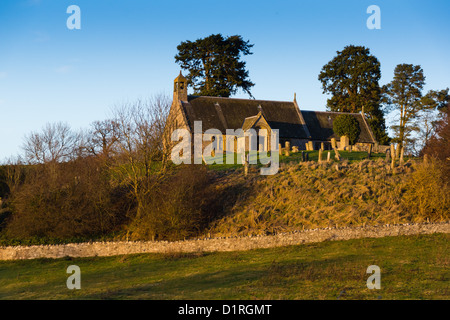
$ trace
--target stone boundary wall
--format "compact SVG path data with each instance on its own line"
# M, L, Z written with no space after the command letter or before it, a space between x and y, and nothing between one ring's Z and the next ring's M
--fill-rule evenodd
M225 251L237 251L293 245L315 242L356 239L361 238L377 238L389 236L410 235L441 233L450 233L450 221L445 223L413 224L394 225L338 228L331 228L297 231L267 236L234 237L189 240L172 242L164 241L145 241L131 242L133 241L77 243L57 245L20 246L8 247L0 247L0 260L11 260L45 258L81 257L108 256L142 253L204 252Z

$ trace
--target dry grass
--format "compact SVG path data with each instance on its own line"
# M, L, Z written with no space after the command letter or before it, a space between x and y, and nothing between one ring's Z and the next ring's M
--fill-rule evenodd
M262 177L255 172L247 178L247 191L238 198L228 215L216 222L211 229L211 233L218 236L268 234L293 230L330 227L358 226L430 221L447 221L450 216L450 189L447 182L442 177L438 162L423 163L416 161L410 161L391 170L389 164L381 159L375 161L367 160L351 163L345 161L340 163L320 163L314 162L292 163L284 165L277 175ZM242 181L242 177L238 173L227 177L227 183L232 183L233 179Z

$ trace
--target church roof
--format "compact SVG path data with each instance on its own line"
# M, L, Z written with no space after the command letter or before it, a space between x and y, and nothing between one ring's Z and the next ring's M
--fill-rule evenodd
M313 140L326 141L332 140L330 138L335 138L336 140L340 140L340 137L335 134L333 130L333 122L335 118L344 113L336 112L308 111L301 110L302 115L307 125ZM376 142L361 113L347 113L355 117L359 124L361 131L357 142L366 143L374 143Z
M293 102L228 98L219 97L189 96L187 102L181 102L188 120L189 125L192 130L194 121L202 121L203 131L213 127L224 133L226 129L231 129L235 130L241 128L245 119L257 115L260 111L272 129L279 129L280 137L287 138L308 138L306 131L298 109Z
M330 141L332 137L339 141L341 139L333 132L333 120L342 113L336 112L306 111L300 111L295 102L230 98L199 96L188 96L188 101L180 101L191 131L194 127L194 121L202 121L202 130L205 131L212 128L219 129L224 135L227 129L239 129L253 121L260 112L271 128L279 130L280 138L303 139L309 139L319 141ZM375 143L373 135L361 113L351 113L360 124L361 132L357 142L366 142Z

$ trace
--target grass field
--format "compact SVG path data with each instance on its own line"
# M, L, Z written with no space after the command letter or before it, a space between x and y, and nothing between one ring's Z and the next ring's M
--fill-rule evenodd
M0 299L448 299L450 295L449 285L450 275L449 234L436 234L431 235L392 237L331 242L240 252L184 254L143 254L126 256L66 259L45 259L22 261L0 261ZM78 265L81 269L81 290L69 290L66 286L67 275L66 270L69 265ZM366 285L367 277L366 270L369 265L378 265L381 269L381 290L369 290Z

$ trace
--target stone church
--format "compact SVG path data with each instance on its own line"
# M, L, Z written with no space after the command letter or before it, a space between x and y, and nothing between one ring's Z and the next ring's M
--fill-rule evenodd
M169 115L173 122L173 128L186 128L193 135L195 121L201 121L203 134L207 129L217 129L225 135L227 129L237 130L241 128L244 132L254 128L257 132L261 129L266 129L269 137L272 129L279 129L279 142L283 148L288 141L291 147L296 146L300 150L317 150L321 148L330 149L334 147L343 150L348 147L348 139L336 135L333 130L333 120L342 113L336 112L309 111L300 109L294 96L294 101L280 101L245 99L187 95L187 80L181 73L175 78L174 83L173 100ZM358 121L361 131L357 143L353 146L353 150L366 150L371 145L375 145L376 141L363 113L349 113ZM225 141L224 135L217 145L225 151L236 151L237 143L227 148ZM269 139L266 139L264 145L257 148L270 149Z

